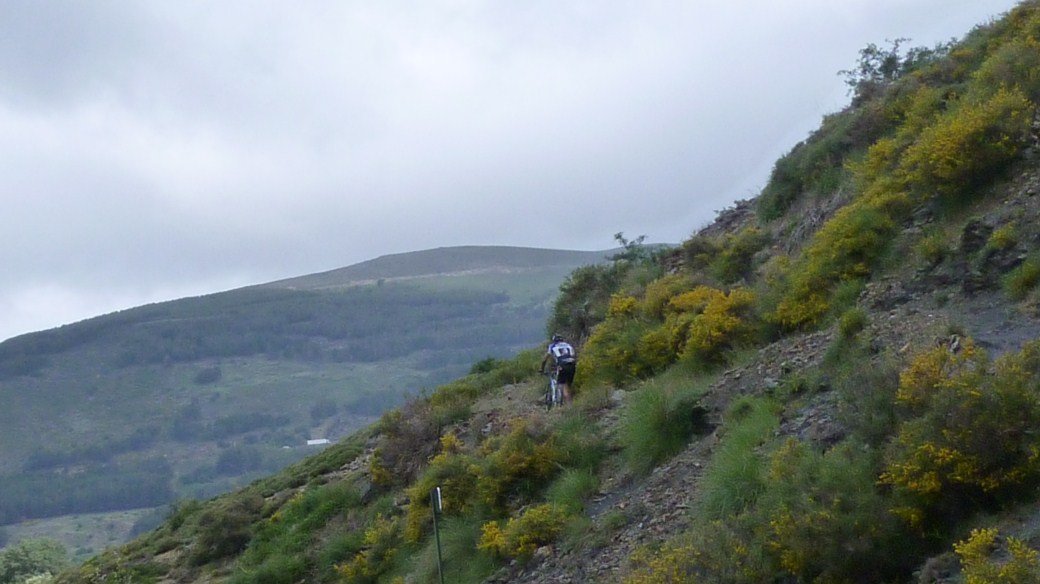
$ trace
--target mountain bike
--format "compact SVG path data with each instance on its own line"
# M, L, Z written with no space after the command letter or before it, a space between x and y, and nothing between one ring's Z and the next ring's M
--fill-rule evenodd
M559 387L557 382L559 371L559 367L555 366L545 374L549 377L549 382L545 398L547 409L550 410L555 406L559 406L563 404L563 400L562 391Z

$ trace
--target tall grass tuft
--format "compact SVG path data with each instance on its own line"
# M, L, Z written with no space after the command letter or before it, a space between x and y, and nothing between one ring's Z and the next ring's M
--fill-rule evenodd
M549 487L546 494L547 501L555 504L570 513L578 513L584 511L584 500L596 491L599 482L596 476L590 469L583 468L565 470Z
M778 417L775 403L765 398L746 398L738 401L730 408L721 441L703 477L699 509L708 519L723 519L741 511L754 501L765 487L766 455L759 448L769 440L778 424Z
M666 375L650 381L634 392L628 402L621 425L619 437L624 450L623 455L630 469L641 474L647 473L659 463L680 451L695 433L705 429L704 411L698 406L698 400L706 392L707 384L687 379L674 379Z
M462 584L482 582L497 567L492 557L477 550L477 544L481 536L481 527L486 519L478 514L442 518L440 525L440 536L444 575L444 581ZM412 556L413 562L408 568L411 576L415 576L418 582L438 582L437 549L435 538L431 536L424 547Z
M594 471L607 455L607 444L593 420L584 413L577 410L570 410L560 421L553 430L556 440L556 448L559 453L560 463L566 467Z
M1040 282L1040 254L1033 253L1022 264L1007 274L1004 278L1002 283L1005 291L1011 299L1018 301L1023 300Z

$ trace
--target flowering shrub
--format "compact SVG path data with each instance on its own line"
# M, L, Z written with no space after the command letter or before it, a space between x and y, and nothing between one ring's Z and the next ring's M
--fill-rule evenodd
M530 507L518 516L509 518L504 526L494 521L486 523L482 528L482 535L477 548L499 557L507 557L525 559L530 557L538 547L551 543L560 535L568 519L568 515L564 509L552 504L543 504Z
M645 360L644 337L655 328L652 322L641 316L637 308L637 300L630 296L612 298L610 314L606 320L595 328L583 349L575 383L579 387L598 382L614 385L621 385L632 379L652 374L654 365L659 359ZM651 354L658 349L659 343L654 341Z
M987 247L997 250L1006 250L1016 245L1018 238L1017 230L1014 224L1008 223L994 230L991 234L987 242Z
M908 414L889 450L881 480L911 501L899 512L914 524L922 524L931 511L945 517L969 510L980 502L997 502L1019 496L1040 478L1040 439L1033 432L1040 419L1040 343L1030 343L1020 353L1004 356L991 367L985 354L969 341L955 354L942 345L917 356L901 376L896 399Z
M515 423L509 433L489 440L483 447L481 466L477 477L476 490L482 503L496 510L504 510L508 504L521 505L543 487L559 472L560 451L556 446L555 437L539 426L526 420L520 420Z
M772 455L766 479L766 488L758 502L758 515L763 518L758 524L759 538L781 569L806 582L889 581L901 570L899 548L904 533L896 519L888 510L888 502L875 487L873 459L856 448L838 447L821 454L805 443L790 439Z
M755 331L754 294L746 288L735 288L728 293L705 285L670 296L664 303L665 290L683 290L682 281L672 280L648 286L648 295L641 301L633 296L617 295L611 300L608 319L596 328L584 348L577 385L584 385L595 381L619 385L658 373L679 358L694 360L710 364L722 361L726 351L751 340Z
M947 96L934 89L921 88L912 98L903 113L907 117L901 130L874 143L861 162L851 165L861 192L855 200L838 211L815 235L788 277L785 292L770 319L788 329L818 326L830 308L830 295L839 282L868 277L901 219L905 217L913 199L920 201L936 196L949 198L963 195L974 185L989 179L1013 160L1025 145L1035 106L1018 89L1002 87L991 95L959 100L947 110L941 111Z
M883 252L896 227L893 219L906 203L905 194L878 192L853 202L839 210L816 234L799 263L792 268L786 292L771 318L776 322L788 328L798 328L818 325L830 309L830 294L840 282L859 279L868 276L873 265Z
M396 548L400 539L400 521L395 518L388 518L379 514L365 532L364 539L365 548L346 563L338 565L336 569L348 584L366 584L376 582L379 576L385 572L391 565L397 552Z
M665 312L672 299L678 295L691 289L692 283L689 278L678 274L670 274L653 281L647 285L640 303L640 309L647 318L659 320L664 318Z
M755 296L750 290L743 288L735 288L727 294L717 290L701 287L689 294L701 291L707 298L699 312L678 313L672 334L678 341L678 347L681 358L691 358L707 362L719 362L725 351L738 345L750 341L754 331L751 318ZM683 305L684 295L676 298L672 305L676 309Z
M478 508L496 513L504 513L510 505L520 505L527 501L559 472L561 452L556 446L555 437L537 425L524 420L518 420L507 434L488 439L476 454L464 452L460 441L451 434L442 439L442 451L432 459L420 478L407 489L409 500L404 535L408 542L418 542L430 524L430 494L436 486L441 488L444 515L459 515Z
M747 546L747 535L733 525L719 521L712 521L701 528L668 543L660 549L640 548L629 558L634 570L624 579L624 584L670 584L704 582L741 582L748 583L773 581L774 570L761 556L757 549Z
M993 528L973 530L967 540L954 544L954 549L960 559L966 584L1021 584L1040 581L1040 552L1030 548L1022 541L1012 537L1006 537L1007 558L1001 561L993 557L997 544L998 530Z
M900 166L906 180L922 192L933 192L946 196L960 194L964 189L989 178L1013 159L1025 145L1034 107L1018 89L1001 88L993 96L978 102L963 100L954 108L942 115L937 122L921 132L915 143L906 150Z
M432 519L430 512L430 494L436 486L441 488L443 510L445 514L459 514L469 508L478 477L478 468L476 459L449 444L449 448L443 450L434 457L421 475L406 491L410 501L405 518L404 538L409 542L416 542L420 540Z
M1008 42L995 51L981 66L974 76L975 86L982 88L1014 87L1034 101L1040 98L1040 43L1034 35ZM1040 22L1040 18L1034 16L1034 22Z

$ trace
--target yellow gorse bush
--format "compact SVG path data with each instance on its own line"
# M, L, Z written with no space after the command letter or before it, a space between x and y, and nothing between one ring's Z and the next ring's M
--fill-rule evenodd
M647 284L639 307L647 318L660 320L664 317L666 309L677 296L689 290L692 285L688 277L678 274L669 274Z
M789 276L787 291L770 318L789 329L818 325L830 308L830 294L839 282L864 278L869 275L872 265L880 255L895 228L893 217L895 209L905 205L905 195L898 193L879 193L873 197L860 199L839 210L816 234L800 261L793 267Z
M892 486L914 503L901 508L899 513L913 522L927 521L929 513L976 504L980 501L1002 501L1019 496L1040 479L1040 437L1035 436L1035 429L1040 422L1040 343L1031 343L1018 353L1003 356L991 367L984 353L968 340L959 352L953 353L943 345L918 355L902 373L896 399L910 417L901 425L888 454L881 482Z
M971 186L987 180L1013 160L1026 145L1035 106L1018 88L1001 87L990 94L980 93L972 97L958 100L935 88L921 87L905 105L903 126L893 135L879 139L869 148L863 159L850 165L860 192L858 197L835 213L814 236L786 277L786 290L770 319L789 329L819 326L830 308L830 295L840 282L868 277L892 234L912 206L933 198L963 196Z
M702 529L676 539L658 549L647 547L637 549L630 558L633 570L624 580L624 584L679 584L705 582L762 582L772 580L772 575L753 554L742 537L723 521L712 521Z
M406 491L409 501L405 517L404 538L409 542L417 542L422 538L432 519L430 503L430 494L436 486L441 488L443 512L450 515L460 514L469 508L479 475L479 468L474 457L458 449L448 433L442 440L442 447L448 440L448 448L444 448L431 460L422 474Z
M971 397L977 397L981 395L978 390L988 367L988 360L986 354L978 348L971 339L961 342L959 351L954 352L944 345L935 347L916 356L900 374L900 382L896 397L897 402L916 413L922 411L940 391L953 392Z
M749 340L753 332L753 328L749 319L755 298L753 292L744 288L735 288L727 294L713 294L700 313L690 320L685 336L679 345L682 357L700 358L709 361L717 361L724 350ZM672 334L679 334L677 330Z
M1001 560L996 558L994 552L998 543L998 530L994 528L974 529L967 540L954 544L954 550L959 557L966 584L1028 584L1040 581L1040 552L1031 548L1024 542L1012 537L1006 537L1007 558Z
M531 493L517 491L523 488L546 484L560 469L558 463L561 455L554 436L526 420L518 420L507 434L487 441L483 447L483 461L476 478L476 492L483 503L496 510L503 510L511 497L518 496L520 502Z
M430 494L436 486L441 488L443 509L445 515L460 515L476 508L486 509L496 513L505 513L509 505L527 500L533 493L524 489L535 489L547 483L560 470L559 461L561 454L553 435L525 420L518 420L505 435L492 437L483 443L476 453L466 452L461 441L452 433L444 435L441 440L442 449L431 461L417 481L405 491L410 500L405 517L404 537L409 542L418 542L431 526Z
M665 277L649 285L643 299L627 295L617 295L612 299L607 319L596 328L583 349L582 365L579 369L578 385L601 382L618 385L659 372L678 359L690 359L710 363L721 361L727 350L750 341L755 332L754 293L745 288L735 288L728 292L707 286L686 290L688 283L682 278Z
M509 518L503 526L494 521L482 525L482 535L477 547L498 557L529 558L539 547L553 542L560 534L567 521L568 516L565 510L553 504L540 504L528 508L518 516Z
M365 548L350 560L345 563L336 566L337 572L343 577L344 581L351 584L375 582L378 577L390 567L398 551L396 547L399 540L399 533L400 523L398 519L378 515L365 532L363 541Z
M906 150L900 168L905 180L916 187L944 195L956 194L967 186L978 183L1009 162L1024 146L1035 107L1019 90L1002 87L993 96L978 102L961 101L957 107L942 115L936 123L923 130L915 143Z

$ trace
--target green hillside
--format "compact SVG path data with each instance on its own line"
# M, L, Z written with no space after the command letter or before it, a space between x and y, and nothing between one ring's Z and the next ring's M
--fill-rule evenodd
M546 315L560 283L573 267L605 259L606 253L473 247L404 254L363 264L364 277L379 276L374 283L334 288L319 286L298 289L272 284L140 307L0 343L0 525L41 517L152 507L188 497L208 497L276 470L316 449L304 445L310 439L338 439L370 423L386 409L423 390L465 373L477 360L508 355L543 338Z
M389 280L413 279L446 274L503 274L527 270L536 271L562 269L568 272L576 266L603 262L608 252L588 252L496 246L459 246L383 256L343 268L301 277L277 281L266 285L268 287L310 290L374 283L380 279Z
M769 183L756 200L739 202L671 253L652 253L630 244L609 263L579 268L566 277L546 327L581 342L575 404L546 411L540 401L545 381L534 373L542 348L482 363L470 373L413 399L320 454L231 494L179 505L157 530L59 575L56 582L437 583L441 557L446 581L461 582L1002 583L1040 583L1040 97L1040 0L1027 0L1003 18L975 28L959 41L930 48L868 47L847 75L853 101L777 162ZM444 507L436 514L431 494L439 487Z

